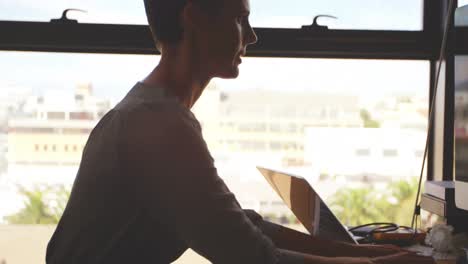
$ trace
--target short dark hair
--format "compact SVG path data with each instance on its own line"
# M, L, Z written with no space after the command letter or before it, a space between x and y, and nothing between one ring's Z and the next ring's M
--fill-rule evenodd
M154 41L157 45L162 42L171 44L175 44L181 40L183 29L180 23L180 15L185 5L187 4L188 0L144 0L145 8L148 21ZM220 3L223 0L192 0L196 3L208 11L214 11L221 6Z

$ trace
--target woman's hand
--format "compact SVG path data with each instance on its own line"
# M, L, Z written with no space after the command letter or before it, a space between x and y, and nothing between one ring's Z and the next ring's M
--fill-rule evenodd
M286 249L297 252L314 255L328 257L365 257L369 258L390 255L407 251L393 245L359 245L334 241L324 239L308 235L289 228L265 221L263 221L263 227L262 231L270 237L278 248ZM254 219L254 223L259 221Z
M351 251L356 255L368 257L375 257L391 255L404 252L410 252L408 251L400 248L400 247L392 245L368 245L365 244L361 245L352 245Z
M435 264L435 261L430 257L420 256L410 252L400 252L396 254L372 258L362 257L327 257L312 255L286 250L281 249L282 253L304 259L304 263L307 264L311 263L316 264Z
M400 264L404 263L419 264L435 264L433 257L421 256L411 252L401 252L396 254L384 256L373 258L370 260L375 264Z

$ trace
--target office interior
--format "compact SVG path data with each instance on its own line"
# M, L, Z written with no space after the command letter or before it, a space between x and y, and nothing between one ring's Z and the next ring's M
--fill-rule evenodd
M275 193L257 170L256 166L276 168L302 176L318 191L341 222L350 227L373 222L392 222L426 229L437 223L446 221L452 209L457 211L448 223L457 225L457 231L465 232L467 188L463 167L464 118L465 114L463 89L468 89L468 24L463 17L456 21L455 13L468 14L467 0L360 1L291 1L279 3L262 0L251 0L253 27L260 41L249 47L238 80L213 80L192 110L201 122L208 146L215 159L220 175L233 190L243 207L255 209L267 219L307 232L291 211ZM102 4L51 1L50 8L31 1L19 1L18 4L0 4L0 89L0 154L0 263L43 263L46 245L64 208L87 138L93 127L159 59L159 53L154 46L145 18L142 1L134 6L108 7L115 5L112 1ZM427 180L451 182L461 206L442 200L446 210L439 214L432 209L420 208ZM193 252L188 252L177 263L210 263ZM422 212L414 219L414 210L418 205Z

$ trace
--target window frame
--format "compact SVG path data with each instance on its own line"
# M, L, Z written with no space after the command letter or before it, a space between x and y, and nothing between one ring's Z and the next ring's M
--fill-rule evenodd
M439 20L441 2L425 0L423 11L423 31L354 30L332 30L318 31L298 29L263 28L254 28L259 36L259 42L249 48L247 56L264 57L305 57L328 58L409 59L436 59L438 47L436 40L440 38L435 27ZM142 25L126 25L104 24L36 22L12 21L0 21L0 34L2 38L0 45L0 50L64 52L106 53L127 54L159 54L154 46L148 26Z
M430 60L430 73L429 102L434 98L434 87L433 83L443 31L443 17L449 0L434 1L430 0L424 0L423 15L423 31L354 30L337 30L313 31L300 29L254 28L259 38L259 42L249 48L246 56L257 57L327 58L373 59ZM85 53L122 54L139 54L144 55L159 54L154 45L148 26L138 25L91 24L83 23L60 23L13 21L0 21L0 35L2 39L0 43L0 51L28 51L51 52ZM434 137L429 140L427 180L434 179ZM447 110L447 103L444 111L445 119L449 122L444 122L445 133L453 132L453 113ZM453 163L453 154L449 156L449 151L445 146L444 155L444 168L452 167ZM445 144L453 150L453 142L444 137ZM446 89L446 102L450 100L451 89ZM449 66L446 71L449 77L454 68Z

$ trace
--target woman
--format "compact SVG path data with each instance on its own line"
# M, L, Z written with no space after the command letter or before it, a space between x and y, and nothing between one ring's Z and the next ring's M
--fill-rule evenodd
M137 83L122 101L101 120L89 137L68 204L47 249L47 263L168 263L177 259L186 249L191 248L214 263L430 263L433 261L390 247L366 247L321 240L266 222L257 213L242 210L234 196L218 176L213 160L202 137L200 125L190 110L212 78L236 78L247 46L256 42L257 38L249 23L249 0L146 0L145 5L151 30L161 53L159 65L141 82Z

